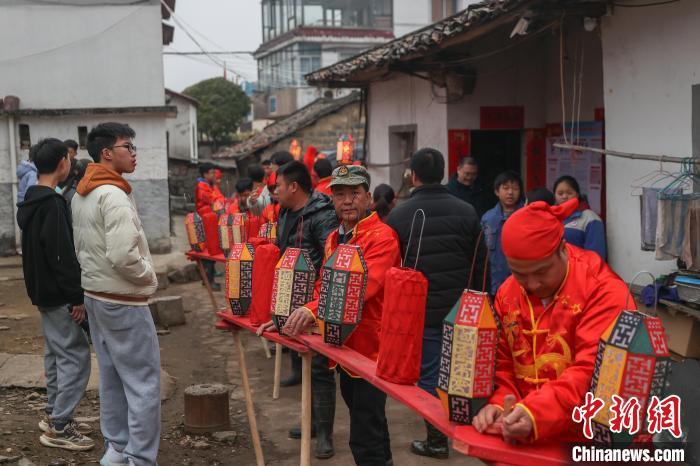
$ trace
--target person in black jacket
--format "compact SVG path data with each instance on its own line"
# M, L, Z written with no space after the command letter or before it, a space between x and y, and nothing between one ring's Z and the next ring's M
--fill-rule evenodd
M491 190L486 188L480 181L478 177L478 166L476 160L471 157L466 157L461 160L456 174L450 180L447 185L447 188L450 193L462 200L470 204L475 208L480 219L486 211L494 207L497 202L497 200Z
M440 182L443 176L445 164L443 155L435 149L423 148L411 156L411 167L413 183L416 187L407 201L398 205L388 216L387 223L398 233L403 255L407 257L404 266L413 267L424 274L428 281L428 288L419 387L436 396L442 337L442 322L468 285L476 249L476 262L470 288L478 290L487 289L483 283L486 254L485 241L478 241L481 231L478 214L473 206L454 197ZM411 442L411 451L419 455L446 459L449 453L447 438L426 421L427 440ZM408 244L413 216L420 208L425 214L425 224L422 239L419 239L422 216L418 214L411 244ZM420 241L420 257L416 256Z
M84 434L90 426L73 421L73 413L84 394L90 374L90 356L88 339L79 326L85 319L80 267L74 249L70 212L63 197L54 190L59 182L65 180L71 167L67 146L57 139L46 139L39 142L34 161L39 175L37 184L28 189L22 202L18 203L17 221L22 232L23 269L26 288L31 301L40 310L45 344L45 367L47 383L48 404L45 409L47 417L38 424L43 432L39 440L45 446L75 450L87 450L93 448L94 442Z
M310 174L304 163L293 161L285 164L277 170L276 193L281 208L277 227L279 248L281 254L289 247L297 247L308 251L318 276L323 263L326 239L339 225L334 206L329 197L318 192L312 191ZM334 454L332 437L335 409L336 390L335 373L329 369L328 359L320 354L312 359L312 424L316 439L314 453L317 458L331 458ZM301 382L301 358L292 352L292 375L279 383L283 386L295 385ZM289 434L290 438L301 438L301 432L299 426L290 430Z

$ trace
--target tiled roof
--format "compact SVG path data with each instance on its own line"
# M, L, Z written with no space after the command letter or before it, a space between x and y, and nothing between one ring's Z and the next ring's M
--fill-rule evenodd
M321 85L330 83L341 84L345 82L352 81L352 77L361 71L373 68L381 68L408 56L424 52L433 47L437 47L445 41L462 33L475 26L486 23L499 16L525 3L528 0L488 0L472 5L467 9L445 19L344 60L306 75L305 80L312 85Z
M353 92L347 96L336 99L320 98L282 119L266 127L262 131L235 145L221 150L215 154L213 158L237 158L249 155L274 143L312 124L324 116L333 113L350 104L358 102L360 98L360 92Z

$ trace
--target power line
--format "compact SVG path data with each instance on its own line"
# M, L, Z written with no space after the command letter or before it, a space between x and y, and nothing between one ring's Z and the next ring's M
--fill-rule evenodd
M255 52L249 51L198 51L200 52L194 51L179 52L167 51L163 51L163 55L251 55Z
M246 80L243 76L236 72L232 70L228 70L225 63L222 60L218 59L211 54L206 51L205 49L193 35L185 26L183 21L177 16L169 5L164 1L166 0L161 0L161 4L170 14L174 21L182 30L195 44L203 53L206 56L214 63L230 72L240 79Z

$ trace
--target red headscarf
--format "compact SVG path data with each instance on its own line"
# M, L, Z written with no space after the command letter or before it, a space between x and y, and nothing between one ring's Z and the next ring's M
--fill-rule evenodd
M215 169L215 176L217 180L220 179L222 179L222 171L219 169Z
M510 216L503 226L502 235L502 248L506 257L518 260L537 260L546 258L553 254L563 238L564 232L563 221L575 211L579 204L578 199L572 199L558 206L551 206L543 201L537 201L518 210Z

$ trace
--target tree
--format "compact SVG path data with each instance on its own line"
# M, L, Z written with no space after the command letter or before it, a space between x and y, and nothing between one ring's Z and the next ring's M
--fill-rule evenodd
M250 112L250 101L248 97L239 86L223 78L211 78L195 84L184 90L184 94L191 96L200 101L201 105L198 110L198 127L200 132L205 135L217 146L231 142L231 134L235 132L245 116Z

